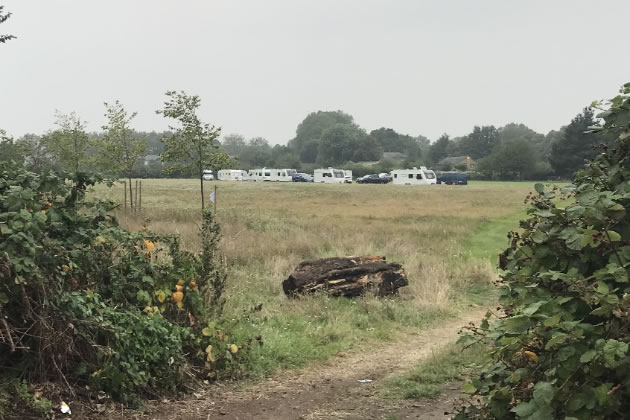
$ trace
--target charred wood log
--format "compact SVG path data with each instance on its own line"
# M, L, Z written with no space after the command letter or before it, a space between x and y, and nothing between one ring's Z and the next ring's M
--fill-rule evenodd
M399 288L409 284L404 270L400 264L392 263L387 263L385 257L373 256L329 258L302 262L298 266L283 283L283 290L287 296L291 296L323 290L334 296L354 297L362 294L369 289L375 290L377 295L382 296L397 294Z

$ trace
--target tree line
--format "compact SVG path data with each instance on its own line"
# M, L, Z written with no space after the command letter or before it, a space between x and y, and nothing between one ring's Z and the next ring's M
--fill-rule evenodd
M14 140L0 129L0 160L14 160L22 162L31 170L64 169L71 171L99 171L128 178L181 177L199 177L203 169L275 167L312 171L315 167L342 166L358 175L373 172L386 172L396 168L426 166L439 170L466 170L472 178L497 180L567 178L596 155L595 146L609 142L606 138L589 130L597 121L592 108L587 107L566 125L543 135L522 124L511 123L502 127L476 126L466 135L454 138L445 133L433 142L424 136L398 133L395 129L382 127L369 132L357 125L352 116L342 111L319 111L308 114L297 127L295 136L284 145L271 145L267 139L260 137L246 138L239 134L229 134L220 139L220 128L203 124L196 115L200 98L182 93L168 92L167 96L174 102L158 112L180 122L182 126L161 132L140 132L131 128L135 113L128 113L119 102L105 105L107 122L99 133L88 133L84 122L74 113L57 113L56 128L42 135L28 134ZM204 136L208 137L202 148L193 143ZM189 114L173 106L178 102Z

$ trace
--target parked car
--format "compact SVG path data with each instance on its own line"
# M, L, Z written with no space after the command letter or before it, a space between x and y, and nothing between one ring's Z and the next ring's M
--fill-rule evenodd
M212 170L203 170L202 178L205 180L214 180L214 175Z
M389 180L385 177L380 177L379 175L375 174L369 174L364 176L357 179L356 182L360 184L385 184L389 182Z
M292 175L292 181L295 182L313 182L313 177L308 174L304 173L296 173Z
M467 174L462 172L454 172L448 171L450 172L444 172L438 173L437 178L437 184L441 184L443 183L449 185L467 185Z

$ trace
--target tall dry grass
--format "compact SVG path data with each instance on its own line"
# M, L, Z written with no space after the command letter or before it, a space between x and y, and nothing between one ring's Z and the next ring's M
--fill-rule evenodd
M294 352L308 353L309 346L324 345L332 352L352 345L352 337L383 338L396 324L415 326L423 323L427 313L446 313L465 300L466 291L472 286L487 286L497 274L488 262L470 259L460 244L484 221L512 213L521 208L527 186L429 186L283 184L279 183L217 182L217 218L223 230L221 249L229 263L229 280L227 313L236 318L258 303L263 303L263 310L253 328L261 328L276 341L286 339L286 348L274 350L279 354L288 354L280 365L288 365ZM341 302L321 296L296 301L287 299L282 292L281 283L301 260L342 255L384 255L389 261L401 263L408 273L410 284L395 301L367 297L355 302ZM142 211L136 215L120 211L118 215L123 225L135 231L147 223L153 231L181 234L183 248L194 249L199 247L200 202L197 182L193 180L143 180ZM95 193L99 196L122 202L122 186L112 188L98 187ZM303 337L286 338L282 333L299 335L305 329L315 340L294 348ZM318 353L307 357L316 358L323 355Z

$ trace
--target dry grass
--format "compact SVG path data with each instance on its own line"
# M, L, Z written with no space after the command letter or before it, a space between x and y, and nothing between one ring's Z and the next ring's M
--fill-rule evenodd
M227 312L235 317L258 303L264 303L261 321L251 328L261 328L276 337L284 331L299 333L300 328L328 329L315 334L317 339L339 344L330 348L331 353L352 345L353 339L386 337L389 324L377 324L382 320L390 320L397 325L416 326L428 320L427 315L452 311L455 303L464 301L465 292L473 285L487 285L496 273L488 262L471 259L461 245L483 222L511 214L522 208L529 185L470 185L466 187L430 186L282 184L278 183L218 182L217 217L223 229L222 251L230 264L230 283ZM301 260L339 255L385 255L389 261L402 263L408 274L410 285L394 303L367 298L357 302L339 302L322 296L298 301L287 301L280 284ZM152 230L180 234L184 248L194 249L199 246L197 234L200 220L198 182L193 180L143 180L142 213L136 216L120 213L121 223L131 229L140 229L147 219ZM111 188L99 187L96 194L122 202L122 186ZM370 327L377 332L363 336L356 334L357 325L369 333ZM294 320L290 327L282 326L290 318ZM215 184L207 182L208 192Z

